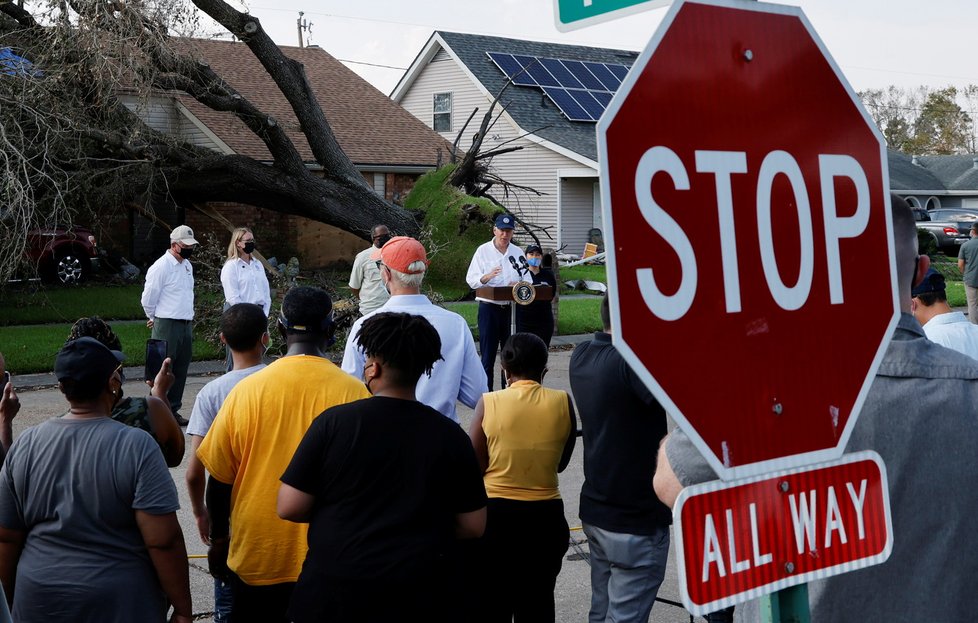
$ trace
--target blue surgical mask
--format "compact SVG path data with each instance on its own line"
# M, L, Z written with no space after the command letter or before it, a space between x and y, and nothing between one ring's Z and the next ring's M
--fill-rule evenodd
M527 262L530 266L537 267L538 267L542 265L542 258L527 258Z

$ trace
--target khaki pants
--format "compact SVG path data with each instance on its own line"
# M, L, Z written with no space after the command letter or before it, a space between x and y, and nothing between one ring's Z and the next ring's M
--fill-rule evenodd
M978 324L978 288L965 284L965 288L968 308L968 317L971 323Z

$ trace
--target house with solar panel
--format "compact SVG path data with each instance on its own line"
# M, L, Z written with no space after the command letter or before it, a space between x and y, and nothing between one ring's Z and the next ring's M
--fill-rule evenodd
M465 150L490 104L508 82L513 81L499 100L505 111L488 132L482 147L485 152L499 146L520 145L523 149L493 158L492 171L510 183L531 187L544 195L518 192L498 199L529 222L547 228L552 238L544 244L580 256L592 230L602 228L595 125L636 58L638 52L435 31L391 94L392 99L448 140L453 142L474 109L479 109L458 145Z

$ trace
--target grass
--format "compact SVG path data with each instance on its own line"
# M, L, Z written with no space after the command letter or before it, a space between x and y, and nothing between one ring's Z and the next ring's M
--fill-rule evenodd
M600 311L601 298L576 298L574 299L561 299L559 312L558 335L570 335L585 334L601 330ZM478 303L474 302L446 304L447 308L463 316L468 324L475 338L478 339L478 326L477 321Z
M73 322L81 317L97 315L107 320L130 320L143 318L144 314L140 304L141 284L118 286L95 285L72 287L45 287L35 290L16 287L8 287L0 291L0 326Z
M55 324L40 326L20 326L0 328L0 348L6 360L6 366L14 375L42 372L50 372L53 368L55 356L63 344L70 330L71 324ZM150 329L142 322L112 323L112 329L119 337L127 357L126 366L142 366L145 362L145 342L150 336ZM212 360L223 356L222 349L196 337L193 344L193 360Z

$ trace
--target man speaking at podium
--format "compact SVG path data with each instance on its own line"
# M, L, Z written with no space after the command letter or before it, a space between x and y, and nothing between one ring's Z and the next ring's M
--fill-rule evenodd
M471 288L510 286L521 280L520 270L525 263L522 249L511 243L514 231L515 218L506 213L496 216L493 231L493 239L479 246L474 254L467 272L466 281ZM478 321L481 360L488 379L488 390L493 391L493 378L496 355L499 348L510 337L511 307L512 301L495 301L476 296L479 302Z

